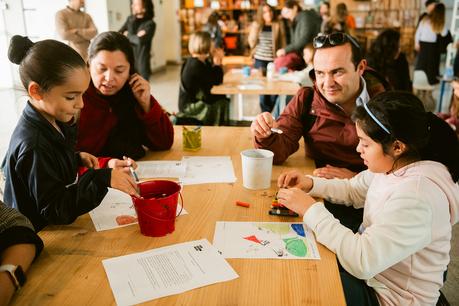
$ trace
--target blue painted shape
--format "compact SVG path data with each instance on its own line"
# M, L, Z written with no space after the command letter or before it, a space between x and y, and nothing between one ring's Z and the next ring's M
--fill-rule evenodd
M302 224L291 224L292 229L300 236L305 237L305 233L304 228Z

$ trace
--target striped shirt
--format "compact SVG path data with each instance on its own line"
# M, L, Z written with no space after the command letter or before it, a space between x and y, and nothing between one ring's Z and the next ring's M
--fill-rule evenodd
M262 30L259 34L259 41L256 47L254 58L259 60L268 61L273 61L274 59L273 48L273 42L272 27L270 26L264 26Z

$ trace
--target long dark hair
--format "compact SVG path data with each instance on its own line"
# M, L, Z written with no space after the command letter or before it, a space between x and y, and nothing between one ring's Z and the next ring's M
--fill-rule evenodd
M367 106L371 112L389 132L384 131L369 114L363 106L358 106L354 112L352 117L363 131L367 135L376 142L381 144L384 152L387 155L394 141L398 140L407 145L407 149L394 163L404 160L409 161L430 160L439 162L445 165L448 169L454 181L457 182L459 178L459 142L455 133L446 122L430 112L426 112L420 99L411 93L398 91L389 91L379 94L368 102Z
M263 17L263 13L264 7L268 7L270 10L272 14L272 22L276 22L277 18L276 13L273 7L270 5L266 3L261 5L260 5L257 11L256 18L256 20L260 28L260 30L262 30L265 24L264 18Z
M154 14L154 5L152 1L153 0L143 0L143 5L145 9L144 19L153 19L155 15Z
M398 54L400 46L400 32L392 29L387 29L379 34L375 41L371 44L370 51L367 55L368 65L383 75L387 76L388 67L389 68L393 65L396 59L395 56Z
M36 82L40 87L40 91L47 92L54 87L65 83L70 70L81 68L86 68L86 64L82 57L73 49L64 43L54 40L45 40L34 43L27 37L16 35L11 39L8 51L8 57L11 62L19 65L19 72L21 81L26 91L31 81Z
M122 34L118 32L112 31L109 31L98 34L91 43L89 47L89 63L99 52L104 50L113 52L114 51L119 51L123 52L126 58L130 65L130 74L135 73L135 63L133 51L130 43L128 39Z

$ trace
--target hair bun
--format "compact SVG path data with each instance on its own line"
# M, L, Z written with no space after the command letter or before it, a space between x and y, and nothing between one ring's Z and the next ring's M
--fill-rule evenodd
M11 39L8 51L8 57L11 62L19 65L25 57L30 49L34 44L27 36L14 35Z

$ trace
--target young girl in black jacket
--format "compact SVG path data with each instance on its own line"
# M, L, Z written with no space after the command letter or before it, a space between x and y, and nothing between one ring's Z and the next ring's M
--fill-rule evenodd
M37 232L48 224L68 224L73 222L77 217L90 211L100 204L107 191L107 187L112 187L133 195L137 195L135 184L127 172L132 161L111 160L109 164L111 168L99 169L97 158L90 154L82 152L75 152L76 130L70 123L83 107L82 96L89 84L89 77L87 65L77 52L63 43L53 40L45 40L33 44L27 37L14 36L11 41L8 54L9 58L13 63L20 64L19 69L21 80L30 97L11 138L9 148L2 166L6 179L4 197L6 204L19 210L31 221ZM78 166L84 166L90 169L81 176L78 175Z

